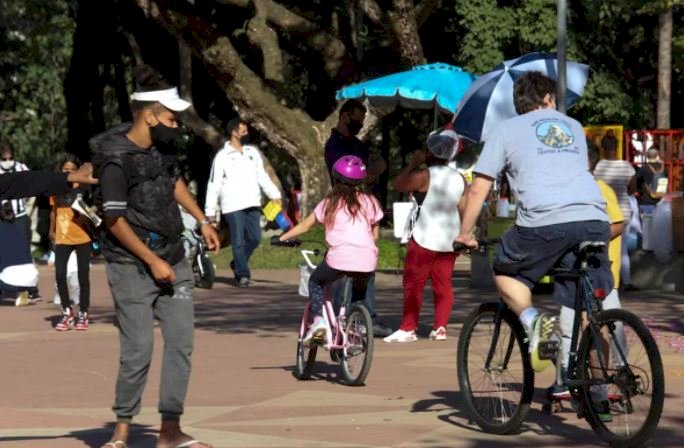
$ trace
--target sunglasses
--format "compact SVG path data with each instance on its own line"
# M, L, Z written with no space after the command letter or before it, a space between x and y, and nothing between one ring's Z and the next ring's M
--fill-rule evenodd
M1 159L0 157L0 161L12 161L13 159L13 157L2 157Z

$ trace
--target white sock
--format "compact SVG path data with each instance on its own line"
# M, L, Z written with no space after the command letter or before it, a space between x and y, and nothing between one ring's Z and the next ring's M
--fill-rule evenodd
M519 318L524 327L529 334L531 334L533 330L533 326L536 319L539 314L538 310L533 307L528 307L521 312Z

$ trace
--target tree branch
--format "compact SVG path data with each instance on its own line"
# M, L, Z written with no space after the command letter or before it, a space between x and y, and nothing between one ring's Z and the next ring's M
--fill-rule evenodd
M285 7L271 0L258 0L264 12L266 21L281 30L303 38L309 47L321 53L325 62L325 68L329 76L333 77L340 68L342 60L346 53L346 49L341 40L316 24L294 13ZM213 0L217 3L244 8L248 8L252 0Z
M426 63L421 42L418 33L418 28L415 17L415 12L412 0L393 0L394 9L389 12L390 23L399 47L400 56L403 63L409 67Z
M264 76L267 80L279 82L284 82L282 54L278 41L278 37L274 30L267 25L267 17L266 0L252 0L256 12L253 18L248 22L247 29L247 37L251 43L261 48L263 59Z

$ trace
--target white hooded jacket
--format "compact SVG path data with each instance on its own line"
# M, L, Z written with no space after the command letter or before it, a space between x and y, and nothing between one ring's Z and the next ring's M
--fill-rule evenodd
M224 146L216 155L212 164L211 174L207 188L205 207L205 214L210 217L215 216L218 206L222 214L228 213L248 208L261 206L261 189L271 199L281 199L281 193L265 171L263 161L258 150L250 145L243 145L242 152L236 149L227 142Z

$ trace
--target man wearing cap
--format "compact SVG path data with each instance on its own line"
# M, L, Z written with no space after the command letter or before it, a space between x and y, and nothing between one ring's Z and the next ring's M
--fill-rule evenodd
M213 220L219 204L223 221L229 226L233 258L230 265L234 273L237 287L246 287L250 285L251 273L249 267L249 259L261 240L261 190L271 199L281 203L281 192L265 171L263 160L257 148L249 144L248 126L239 118L234 118L226 125L229 139L215 157L213 162L205 200L205 214Z
M134 121L114 128L91 139L94 166L100 180L102 209L107 230L102 246L110 288L115 302L120 341L120 361L113 409L118 421L110 441L104 447L126 448L131 420L141 410L141 399L152 357L155 317L160 321L164 343L158 409L161 415L161 428L157 448L173 447L204 448L208 446L183 433L179 427L191 368L194 332L193 276L185 257L180 235L183 230L178 203L200 223L202 234L210 249L218 248L218 238L215 231L193 199L180 175L175 153L180 135L176 114L191 105L179 97L177 91L145 66L137 72L138 90L131 96Z
M435 341L447 340L446 330L453 305L453 290L451 278L456 257L453 247L453 242L460 232L460 214L465 206L464 193L468 187L464 177L449 165L458 152L460 145L459 137L450 125L429 135L427 142L429 152L416 151L411 161L393 181L396 192L412 193L414 204L410 217L410 229L405 237L408 241L403 280L404 294L403 319L399 329L384 339L384 342L395 343L413 342L417 340L416 333L426 280L430 278L434 296L434 320L429 337ZM428 169L418 168L424 161Z

